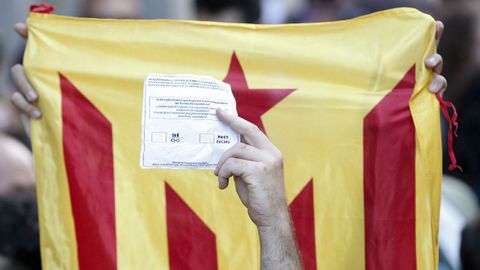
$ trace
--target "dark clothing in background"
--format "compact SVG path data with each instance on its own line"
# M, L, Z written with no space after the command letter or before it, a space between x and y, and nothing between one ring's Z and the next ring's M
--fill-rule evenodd
M459 165L463 168L463 172L456 170L450 173L447 168L449 163L448 154L444 152L444 172L461 179L465 181L469 186L473 188L478 198L480 198L480 72L471 78L472 79L465 89L464 95L455 103L458 114L458 120L459 124L458 137L454 141L453 146Z
M466 226L462 233L462 241L460 254L462 262L463 270L476 270L480 269L480 218L477 218L474 222Z
M32 270L41 269L39 235L38 216L36 198L34 194L20 194L14 193L9 195L0 197L0 254L8 259L9 263L8 269L25 269Z

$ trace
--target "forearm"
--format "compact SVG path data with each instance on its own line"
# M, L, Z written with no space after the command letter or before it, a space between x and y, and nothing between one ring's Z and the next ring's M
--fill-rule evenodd
M302 268L292 224L287 206L276 223L272 226L259 226L258 230L260 239L261 249L261 270L280 269L296 270Z

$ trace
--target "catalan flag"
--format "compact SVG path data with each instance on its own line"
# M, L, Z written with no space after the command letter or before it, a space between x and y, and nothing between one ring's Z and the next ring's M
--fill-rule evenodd
M146 170L140 168L143 81L149 73L207 75L231 84L239 115L258 126L283 153L286 190L304 269L386 269L437 269L439 199L441 172L441 147L438 100L426 89L432 74L423 66L424 59L435 51L435 24L432 18L414 9L399 8L344 21L311 24L263 25L163 20L120 20L76 18L31 12L28 19L29 36L24 61L27 76L40 96L39 105L45 116L32 124L32 137L36 168L43 269L106 270L125 269L259 269L260 261L257 231L232 187L220 192L213 171L156 169Z

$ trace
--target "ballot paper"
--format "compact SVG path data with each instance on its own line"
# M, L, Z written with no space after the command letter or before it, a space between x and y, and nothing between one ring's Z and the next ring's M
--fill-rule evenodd
M221 108L232 114L237 115L236 103L229 84L214 79L206 76L149 74L144 81L144 87L142 127L142 145L140 161L141 168L203 169L211 169L215 168L220 158L225 151L240 140L240 135L219 120L215 113L217 108Z

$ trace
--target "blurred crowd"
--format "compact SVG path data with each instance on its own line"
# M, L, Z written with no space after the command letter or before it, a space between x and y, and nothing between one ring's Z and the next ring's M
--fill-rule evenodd
M444 98L455 103L459 116L460 129L454 147L458 161L464 172L444 170L440 227L440 269L471 269L480 269L480 220L478 216L478 204L480 196L480 30L480 1L476 0L273 0L193 0L159 1L155 2L144 0L66 0L62 1L44 1L54 5L60 5L56 13L90 17L115 18L173 18L256 23L288 23L329 21L347 19L388 8L403 6L415 7L444 22L445 30L438 50L444 59L443 75L448 79L449 86ZM28 118L19 115L10 102L13 86L8 76L1 76L0 87L0 269L40 269L39 243L34 170L29 140L24 128L28 123ZM8 70L13 64L22 62L23 46L20 39L2 38L13 29L13 25L0 25L0 74L8 74ZM6 7L27 6L35 1L3 0L10 3ZM12 18L19 22L24 21L27 13L26 7L24 13ZM4 8L0 12L0 18L12 12ZM17 45L15 51L4 49ZM69 11L62 13L62 8L70 7ZM449 163L446 153L444 164Z

